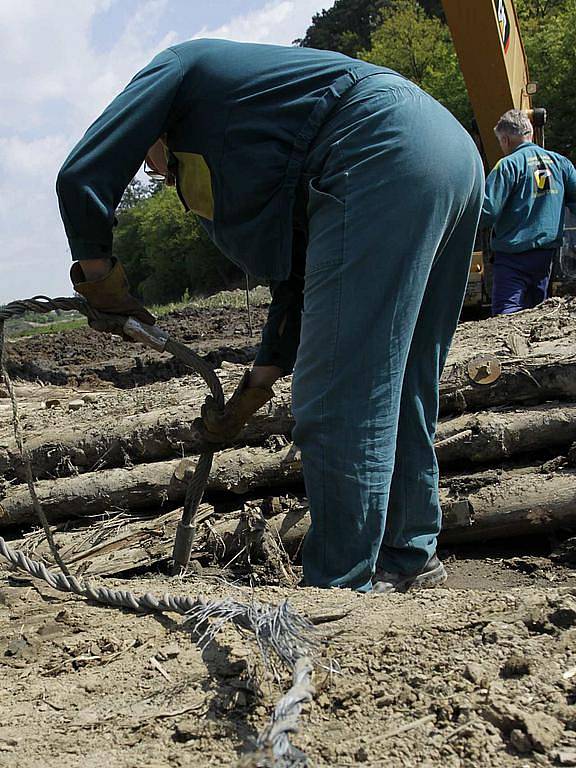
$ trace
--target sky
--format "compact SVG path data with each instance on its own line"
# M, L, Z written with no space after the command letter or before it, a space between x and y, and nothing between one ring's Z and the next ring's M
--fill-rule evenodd
M70 254L59 214L54 185L61 164L85 130L139 69L161 50L173 44L201 36L287 45L304 34L314 14L332 6L335 0L0 0L0 303L41 294L50 296L71 295L69 278Z

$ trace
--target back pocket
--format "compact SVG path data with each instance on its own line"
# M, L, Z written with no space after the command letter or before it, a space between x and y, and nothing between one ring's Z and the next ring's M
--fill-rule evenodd
M343 260L345 232L345 215L346 207L344 201L320 188L320 177L315 177L310 180L308 187L308 245L306 263L306 275L311 274L319 270L341 264Z

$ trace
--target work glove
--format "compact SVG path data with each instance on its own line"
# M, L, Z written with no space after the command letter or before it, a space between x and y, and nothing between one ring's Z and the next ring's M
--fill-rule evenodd
M79 262L75 262L70 271L70 277L76 292L85 298L91 308L108 314L132 317L145 324L154 325L157 319L134 297L130 293L128 281L122 264L116 259L110 272L104 277L95 281L86 281ZM99 331L119 332L118 327L113 323L98 319L99 320L88 320L91 327Z
M210 442L219 443L230 442L235 438L254 413L274 396L273 388L249 387L250 371L247 369L233 394L226 404L223 410L218 409L212 396L208 396L201 410L201 418L196 419L194 423L196 427L205 439Z

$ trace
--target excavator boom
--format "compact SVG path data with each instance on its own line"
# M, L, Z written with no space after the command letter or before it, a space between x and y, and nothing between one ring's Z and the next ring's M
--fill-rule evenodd
M493 167L502 154L492 130L502 113L513 108L531 111L531 91L527 61L520 33L517 15L512 0L442 0L444 9L472 106L480 137L489 168Z

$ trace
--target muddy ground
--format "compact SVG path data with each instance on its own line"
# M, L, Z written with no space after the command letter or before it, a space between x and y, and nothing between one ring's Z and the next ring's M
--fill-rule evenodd
M61 333L22 337L7 341L8 366L11 376L25 380L64 385L134 387L154 381L164 381L186 373L185 367L167 356L136 344L129 344L114 335L96 333L87 327ZM252 306L251 311L253 332L251 336L247 310L230 308L199 309L192 307L184 308L162 318L160 324L174 338L191 347L215 366L220 366L221 362L245 363L254 359L259 339L259 331L265 320L267 309L261 306Z
M388 768L456 768L576 765L576 570L552 557L563 537L559 535L441 551L450 577L444 589L384 597L250 584L249 577L230 582L214 570L180 579L169 578L159 567L134 573L131 578L101 580L141 594L171 592L277 603L285 599L314 621L321 644L315 677L317 691L313 703L305 708L296 742L317 766L380 766ZM174 615L152 616L96 606L11 570L0 559L0 766L95 767L234 766L249 753L289 678L275 681L264 671L252 639L227 626L216 641L201 651L192 630ZM198 382L156 354L86 329L65 334L21 339L10 342L9 358L22 408L24 429L83 429L158 405L182 404ZM189 309L161 321L172 333L204 354L217 349L221 359L244 363L252 357L257 336L250 337L244 311ZM1 432L9 430L10 405L0 398ZM77 411L67 409L69 401L88 392L95 396ZM48 411L42 404L56 398L61 405ZM257 307L255 334L266 310Z

